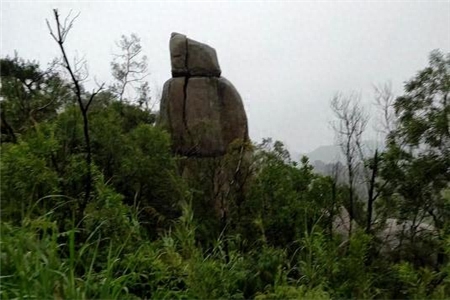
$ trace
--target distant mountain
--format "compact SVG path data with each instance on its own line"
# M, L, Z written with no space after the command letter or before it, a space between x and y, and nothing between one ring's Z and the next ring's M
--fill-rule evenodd
M336 177L338 183L343 184L347 183L348 174L344 159L345 158L339 145L328 145L326 146L322 146L307 154L305 154L309 159L310 164L313 166L315 172L322 175ZM358 196L364 199L367 193L367 187L364 181L363 170L360 164L355 171L355 190ZM382 152L385 148L384 144L373 140L363 141L363 150L365 157L370 158L376 149ZM292 159L297 160L302 155L298 154L293 154Z
M317 148L309 153L303 154L292 152L292 160L298 161L302 155L306 155L309 159L310 163L314 165L317 160L325 164L328 164L340 161L338 162L344 163L345 158L339 145L325 145ZM364 154L368 157L372 155L377 147L379 151L383 151L385 147L383 142L381 142L374 140L367 140L363 142L363 150Z
M326 146L321 146L317 148L309 153L305 154L310 159L308 160L312 163L316 161L320 161L326 164L327 164L339 161L343 162L344 159L340 146L336 145L324 145Z

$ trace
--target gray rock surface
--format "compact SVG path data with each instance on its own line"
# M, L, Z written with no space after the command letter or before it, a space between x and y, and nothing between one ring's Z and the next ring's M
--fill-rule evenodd
M178 33L172 33L170 41L170 47L172 71L172 76L175 77L191 76L214 77L220 77L221 71L218 61L215 49L205 44L186 38L186 36Z
M175 77L180 76L184 76L188 73L186 57L187 55L187 39L185 35L180 34L176 33L172 33L169 45L170 45L171 64L172 68L172 76Z
M215 157L224 155L229 145L237 139L248 140L248 132L247 119L241 97L231 82L220 76L220 71L215 50L207 45L193 41L180 34L173 34L170 41L171 61L173 78L168 80L164 86L161 102L159 124L168 130L171 135L173 151L182 155L200 157Z

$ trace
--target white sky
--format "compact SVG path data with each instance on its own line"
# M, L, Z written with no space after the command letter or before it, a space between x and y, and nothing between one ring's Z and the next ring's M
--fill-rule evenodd
M89 73L100 81L110 82L110 63L115 47L114 43L123 34L137 33L141 38L144 51L148 57L151 74L150 81L154 88L160 88L171 75L168 44L171 32L180 32L191 38L208 44L216 49L223 76L228 78L236 87L242 96L247 113L251 138L257 141L264 137L283 140L291 151L308 152L321 145L332 144L334 140L329 124L332 119L329 102L336 91L348 92L354 90L360 92L367 103L373 102L373 85L391 81L397 94L401 93L403 83L426 66L429 52L437 48L450 52L450 1L275 1L271 2L205 1L188 2L112 1L54 1L1 1L1 56L12 55L16 49L21 57L38 60L43 67L60 53L49 35L45 19L52 21L52 9L57 7L63 17L71 10L81 13L66 43L70 54L85 55L89 65Z

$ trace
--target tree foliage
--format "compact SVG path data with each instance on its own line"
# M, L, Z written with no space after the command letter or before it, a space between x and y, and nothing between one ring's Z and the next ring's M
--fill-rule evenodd
M428 222L433 225L440 241L438 264L444 264L443 238L449 233L450 211L448 199L444 196L449 187L450 177L450 139L449 126L450 106L447 100L450 92L450 56L434 50L430 55L429 66L422 70L413 78L405 84L405 94L397 98L394 103L395 113L398 120L396 129L392 131L388 137L388 149L383 155L383 166L381 172L383 178L387 183L383 193L388 207L394 207L392 215L402 220L412 220L412 225L408 234L410 240L414 244L420 223Z

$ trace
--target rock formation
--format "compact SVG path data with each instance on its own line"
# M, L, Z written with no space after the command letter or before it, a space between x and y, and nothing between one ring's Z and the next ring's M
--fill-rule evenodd
M170 49L172 73L172 78L165 83L160 106L160 125L168 130L172 139L172 146L175 153L191 157L217 157L225 154L230 143L237 139L248 140L248 133L247 118L240 95L230 81L220 76L221 72L215 49L209 46L190 39L184 35L173 32L170 41Z
M385 220L378 220L373 223L373 231L380 247L378 249L382 255L388 256L392 259L400 259L402 253L408 252L413 253L421 253L422 249L428 249L434 246L433 243L438 237L438 230L430 224L423 222L416 223L410 220L401 220L393 218L389 218ZM336 213L333 222L333 229L334 233L340 236L343 240L348 241L350 233L350 216L348 212L344 207L340 207ZM437 252L436 254L423 256L419 255L416 258L425 264L435 265L437 262ZM353 220L352 226L353 234L362 228Z

